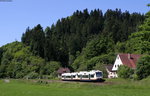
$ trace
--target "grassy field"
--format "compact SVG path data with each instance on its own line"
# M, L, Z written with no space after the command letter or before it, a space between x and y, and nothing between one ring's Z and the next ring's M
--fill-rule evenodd
M0 80L0 96L150 96L150 79L146 79L138 82L126 80L116 79L112 79L110 80L106 80L106 84L94 84L90 83L68 82L63 83L61 82L54 82L46 84L35 83L30 81L18 80L10 80L10 83L5 83L4 80ZM108 81L108 85L107 83Z

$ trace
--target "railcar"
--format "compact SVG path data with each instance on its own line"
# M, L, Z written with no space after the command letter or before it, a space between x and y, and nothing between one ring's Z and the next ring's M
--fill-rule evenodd
M69 73L64 73L62 74L61 79L64 81L101 81L103 77L103 75L102 71L97 70L94 70L90 71L84 71Z

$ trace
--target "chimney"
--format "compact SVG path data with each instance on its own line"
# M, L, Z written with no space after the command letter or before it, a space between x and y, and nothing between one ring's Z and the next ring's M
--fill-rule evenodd
M128 59L131 59L131 55L132 54L128 53Z

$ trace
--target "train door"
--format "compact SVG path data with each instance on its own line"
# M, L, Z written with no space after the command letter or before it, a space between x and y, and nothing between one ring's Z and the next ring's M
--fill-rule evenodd
M90 81L90 74L88 76Z

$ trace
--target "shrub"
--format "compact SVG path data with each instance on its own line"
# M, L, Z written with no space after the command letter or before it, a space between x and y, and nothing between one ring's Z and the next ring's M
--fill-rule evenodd
M45 74L47 75L51 75L55 73L56 73L56 72L60 67L61 63L60 65L60 62L52 61L48 62L47 61L45 68L44 66L45 70ZM54 76L55 76L55 75L54 74Z
M136 73L138 77L139 81L140 80L149 76L150 76L150 55L144 55L146 56L142 56L138 61L137 64L137 68Z
M123 65L119 67L118 72L118 76L125 79L129 78L133 78L132 77L134 73L134 70L126 66Z
M30 73L23 78L30 79L35 79L39 78L39 77L38 73L34 72L32 72Z

